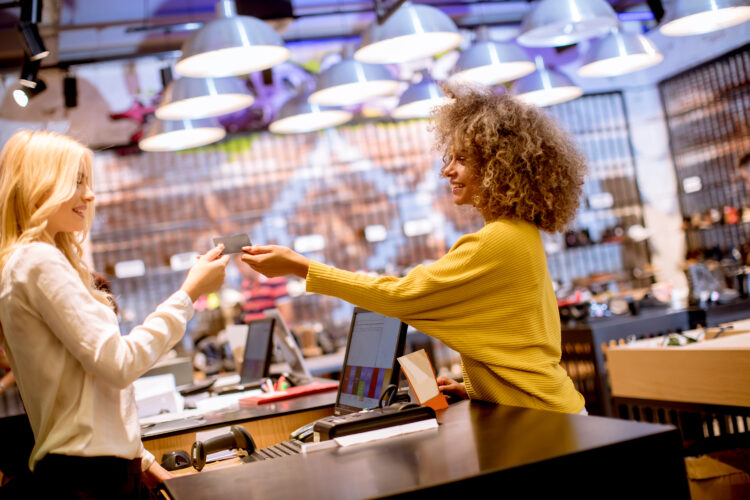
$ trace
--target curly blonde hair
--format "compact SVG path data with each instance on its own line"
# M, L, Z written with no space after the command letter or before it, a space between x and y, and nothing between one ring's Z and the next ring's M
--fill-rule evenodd
M585 159L553 119L534 107L506 94L496 94L489 88L460 84L443 84L443 91L454 100L432 111L432 128L436 136L436 149L441 150L447 166L452 155L459 152L467 158L466 163L477 182L479 189L473 204L487 220L493 220L501 217L524 220L547 232L561 231L574 219L582 192L581 188L586 171Z

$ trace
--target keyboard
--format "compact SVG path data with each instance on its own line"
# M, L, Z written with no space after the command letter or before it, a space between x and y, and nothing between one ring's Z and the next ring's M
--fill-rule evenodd
M256 450L244 459L245 462L253 462L279 458L286 456L299 454L301 450L302 441L294 439L286 441L264 448Z

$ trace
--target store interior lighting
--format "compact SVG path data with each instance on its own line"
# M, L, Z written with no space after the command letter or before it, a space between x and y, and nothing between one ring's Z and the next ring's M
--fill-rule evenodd
M318 104L309 102L309 93L303 92L291 98L281 107L274 120L268 127L271 132L282 134L307 133L341 125L353 119L353 114L348 110L321 106Z
M175 67L176 72L184 76L197 78L235 76L262 70L283 62L289 58L291 52L284 45L281 37L268 24L254 17L237 15L236 6L234 0L223 0L216 4L217 19L209 22L191 35L182 45L182 55Z
M522 21L521 32L516 41L521 45L531 47L543 47L564 46L574 44L589 38L604 35L618 24L617 14L608 2L604 0L541 0L530 11L525 14Z
M667 9L666 15L659 27L659 31L666 36L687 36L707 33L727 28L750 20L750 3L744 0L676 0L671 8Z
M396 119L409 119L424 118L428 117L433 109L444 104L450 100L442 91L439 86L435 81L425 74L422 81L410 85L400 97L397 107L392 111L391 116Z
M49 52L45 47L43 40L38 29L38 24L41 20L43 4L42 0L23 0L19 2L20 10L18 29L24 44L24 49L29 59L33 61L42 59L48 56Z
M406 0L382 23L374 22L363 32L360 48L354 53L354 58L360 61L371 63L401 63L442 53L456 48L461 42L462 38L454 22L445 14L436 8L428 5L416 5Z
M586 55L583 64L578 70L578 74L583 77L607 77L627 74L653 66L662 62L663 56L651 40L638 33L625 33L616 28L606 36L594 42Z
M152 152L174 151L203 146L216 142L224 138L226 134L225 129L212 119L190 120L163 120L155 119L147 133L138 143L140 149Z
M344 106L360 103L376 98L394 94L397 90L400 83L385 66L379 64L365 63L349 57L345 57L340 61L334 64L322 72L318 77L317 88L309 97L310 102L326 106Z
M241 79L235 77L213 78L197 78L183 77L172 81L167 85L160 105L155 112L156 117L163 120L198 119L219 116L246 108L253 104L255 98Z
M537 68L535 72L518 80L513 84L512 92L525 102L541 107L558 104L575 99L583 95L583 89L573 84L569 78L561 73L546 67L541 56L537 54L535 61Z
M476 31L477 38L475 43L461 53L455 65L450 79L476 83L484 85L495 85L505 82L514 80L529 74L535 70L535 66L525 51L512 43L491 41L486 26Z

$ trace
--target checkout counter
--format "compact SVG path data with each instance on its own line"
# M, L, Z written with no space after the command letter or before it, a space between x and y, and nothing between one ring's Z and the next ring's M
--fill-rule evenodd
M534 498L543 495L589 497L623 497L627 495L672 498L690 498L679 432L674 427L597 417L589 417L463 401L438 412L439 428L354 446L332 448L259 462L239 463L226 467L206 468L202 472L182 475L165 483L166 493L174 499L258 498L271 499L308 498L349 499L404 495L488 493L495 495L522 494ZM285 434L276 442L283 440L303 417L309 421L328 410L336 394L319 394L276 403L274 407L242 408L224 415L207 417L201 429L243 421L260 447L267 446L272 433ZM186 431L158 431L144 432L144 444L153 451L158 440L178 437Z

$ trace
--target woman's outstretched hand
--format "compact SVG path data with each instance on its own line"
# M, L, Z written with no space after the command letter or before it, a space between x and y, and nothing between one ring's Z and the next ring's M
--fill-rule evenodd
M252 269L268 277L273 277L293 274L306 279L309 267L309 259L298 253L286 247L275 245L268 245L264 246L256 245L248 247L243 247L243 253L241 256L241 260L249 265Z
M180 289L185 291L194 303L202 295L214 292L219 290L223 283L225 278L226 268L230 255L220 256L224 248L222 244L210 250L200 257L190 270L185 280Z
M464 384L444 376L438 376L437 379L438 389L443 393L456 396L462 399L468 399L468 395Z

